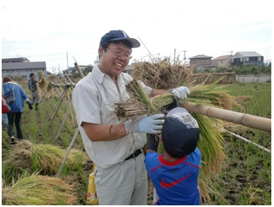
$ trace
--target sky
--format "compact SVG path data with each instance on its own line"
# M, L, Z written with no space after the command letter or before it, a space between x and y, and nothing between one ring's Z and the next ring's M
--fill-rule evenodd
M120 29L125 31L129 36L135 38L141 42L141 47L133 49L131 62L145 60L149 60L150 53L153 57L177 57L182 60L198 55L204 54L215 58L222 55L228 55L244 51L254 51L264 56L264 60L270 61L272 56L271 51L271 11L271 0L232 0L228 1L212 0L198 0L194 1L188 0L114 0L79 0L75 1L61 0L2 0L1 23L2 50L1 54L2 58L26 57L32 62L45 60L48 72L56 72L74 66L75 59L79 65L93 65L98 55L98 48L101 37L110 30Z

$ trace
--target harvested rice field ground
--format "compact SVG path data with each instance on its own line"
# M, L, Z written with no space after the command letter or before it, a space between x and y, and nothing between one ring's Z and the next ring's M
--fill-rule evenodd
M87 186L88 176L92 169L92 163L86 156L80 134L76 135L74 145L58 179L56 177L64 157L77 129L76 121L73 108L69 108L72 88L65 89L54 87L49 91L41 90L41 102L38 110L29 110L25 104L22 120L22 127L25 141L19 144L11 145L4 126L2 130L2 205L82 205L86 205ZM260 145L264 149L242 140L230 133L224 133L224 150L226 157L222 170L208 186L210 200L202 200L202 205L271 205L271 154L263 149L271 150L271 133L229 123L225 123L226 130ZM239 100L245 107L246 113L271 119L271 83L258 83L242 84L237 83L225 86L232 96L247 97ZM152 204L153 187L150 181L148 197L148 205ZM39 191L45 188L48 196L41 196ZM25 82L21 83L26 92L30 95ZM44 180L41 184L33 185L33 180L39 181ZM33 188L37 188L37 193L29 194ZM20 199L17 197L20 192Z

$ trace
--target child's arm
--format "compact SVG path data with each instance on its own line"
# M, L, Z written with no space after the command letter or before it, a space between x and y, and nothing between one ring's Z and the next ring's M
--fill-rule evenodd
M157 152L157 151L159 140L156 136L155 134L150 134L148 139L147 140L146 153L153 151Z

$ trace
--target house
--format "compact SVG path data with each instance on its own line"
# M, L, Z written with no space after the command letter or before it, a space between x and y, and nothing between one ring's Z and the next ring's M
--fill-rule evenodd
M2 77L8 76L11 77L17 76L21 77L25 80L27 80L29 79L29 75L30 73L34 73L37 77L37 72L39 71L43 71L46 77L47 73L46 68L46 64L44 61L38 62L30 62L27 58L23 57L19 57L21 58L2 58Z
M225 55L217 57L213 59L212 60L212 65L214 65L219 68L223 67L224 68L229 68L231 65L230 61L232 56L233 55Z
M231 65L233 66L248 65L252 64L255 65L259 65L263 64L264 60L264 57L256 52L236 52L231 59Z
M210 56L202 55L199 55L189 58L190 60L190 66L192 69L193 67L195 71L204 70L202 69L209 68L214 69L217 67L214 65L212 65L211 59L212 57Z
M11 63L26 62L31 62L25 57L22 57L18 58L6 58L2 59L2 63Z

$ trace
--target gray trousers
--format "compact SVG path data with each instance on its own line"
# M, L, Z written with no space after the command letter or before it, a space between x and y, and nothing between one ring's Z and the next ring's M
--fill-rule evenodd
M95 175L95 182L98 200L100 205L147 205L147 200L148 184L147 173L144 162L144 155L142 152L138 157L127 160L112 167L105 169L96 166Z
M37 90L33 92L32 93L33 98L31 104L38 103L39 103L40 98L38 90Z

